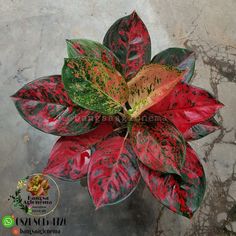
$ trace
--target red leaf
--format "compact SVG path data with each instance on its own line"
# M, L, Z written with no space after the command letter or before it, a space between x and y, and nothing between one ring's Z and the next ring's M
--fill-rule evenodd
M175 173L179 174L181 168L185 159L185 142L180 132L165 118L159 117L160 119L159 121L152 124L153 125L149 124L149 127L141 124L136 123L132 125L131 132L131 139L133 148L136 154L140 161L141 161L151 169L163 172L171 173Z
M94 203L97 208L107 205L114 204L123 200L129 196L135 189L138 183L140 178L140 174L136 160L136 156L133 151L129 142L125 137L116 136L107 139L103 141L96 146L96 151L92 154L88 172L88 187Z
M43 173L52 175L56 177L62 178L68 180L76 180L84 177L87 173L88 166L90 161L91 149L90 151L91 146L95 144L104 138L113 131L112 125L107 122L101 124L94 130L88 133L79 136L67 137L62 137L57 141L52 150L50 156L47 166L44 170Z
M145 25L135 11L131 14L116 21L109 29L105 36L103 41L104 45L114 52L117 57L119 58L122 65L124 74L128 80L132 78L144 64L150 63L151 53L151 42L149 34L147 29Z
M204 195L206 183L205 178L204 170L196 154L189 144L187 145L186 154L186 160L184 165L181 171L181 175L184 177L182 181L179 176L171 174L164 174L160 172L151 170L146 166L139 161L139 167L143 178L152 193L156 198L160 200L162 204L166 206L171 210L177 213L185 216L191 218L193 214L199 207Z
M167 118L183 133L194 125L202 122L212 117L217 111L219 109L224 105L218 101L208 92L202 89L184 83L180 83L170 92L171 93L158 103L148 110L154 113L158 114Z
M76 135L88 132L96 127L99 121L101 115L98 113L84 109L72 103L65 90L60 75L56 75L54 76L46 77L35 80L27 84L16 93L12 97L16 107L23 119L25 119L29 124L38 129L47 133L61 136Z
M192 140L196 140L202 138L211 133L219 129L220 127L219 123L213 118L210 119L201 123L195 125L185 132L183 135L185 139L186 140L190 141Z

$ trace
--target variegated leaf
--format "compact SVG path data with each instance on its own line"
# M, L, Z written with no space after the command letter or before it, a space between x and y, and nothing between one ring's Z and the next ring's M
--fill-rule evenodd
M143 178L151 192L162 204L166 206L171 210L176 213L191 218L200 205L202 201L205 192L206 184L204 170L196 154L190 145L187 145L186 154L186 160L182 169L181 168L181 172L182 180L179 176L172 174L167 174L152 170L140 162L139 163L139 167Z
M60 75L55 75L41 78L28 83L12 96L12 98L18 111L24 120L26 120L29 124L38 129L47 133L62 136L68 136L77 135L88 132L96 127L99 121L101 114L82 108L72 102L65 90Z
M102 60L104 62L111 65L112 66L122 73L122 67L118 59L113 52L103 45L97 42L91 40L85 39L74 39L70 40L66 40L67 44L68 57L71 58L77 58L82 56L86 56Z
M90 161L91 151L91 147L103 139L112 132L113 128L111 124L107 122L103 122L96 129L86 134L81 135L77 136L63 137L59 138L53 147L51 151L47 166L42 173L52 175L56 177L61 178L65 180L75 180L79 179L83 177L87 174L88 166Z
M165 117L171 121L183 134L193 126L197 124L205 121L214 116L217 111L224 105L216 100L209 92L197 87L183 83L179 83L169 94L166 98L161 101L150 108L149 111L154 113Z
M78 59L65 59L65 63L62 70L62 74L63 82L68 93L73 102L81 106L90 110L97 111L105 115L111 115L119 112L126 102L128 98L128 88L126 83L124 79L120 73L113 68L107 64L103 62L93 58L82 57Z
M96 147L96 151L92 154L88 172L88 185L89 191L93 199L96 208L117 203L123 200L129 196L135 189L138 183L140 178L140 174L137 163L135 154L128 140L124 137L117 136L113 136L100 143Z
M195 67L195 60L196 60L194 52L184 48L169 48L159 53L152 59L151 63L156 63L160 64L173 66L182 71L184 71L183 77L183 81L189 83L193 75Z
M183 134L184 138L188 141L196 140L202 138L215 131L219 129L220 129L220 125L214 118L210 118L210 119L201 123L197 124L193 126Z
M119 19L112 25L106 34L103 41L104 45L114 52L119 59L122 65L124 74L127 80L130 80L139 70L144 64L148 64L150 62L151 54L151 42L149 34L147 29L145 25L135 11L132 14Z
M132 146L136 154L140 161L153 170L156 170L165 173L174 173L179 174L185 160L185 142L181 134L175 127L175 126L166 119L161 117L158 122L147 125L139 123L132 124L131 129L131 138Z
M159 102L166 97L175 86L182 78L182 73L174 68L167 66L155 64L149 64L151 65L144 66L131 81L128 82L129 92L130 93L128 101L131 107L130 113L132 117L138 117L141 113L155 104Z

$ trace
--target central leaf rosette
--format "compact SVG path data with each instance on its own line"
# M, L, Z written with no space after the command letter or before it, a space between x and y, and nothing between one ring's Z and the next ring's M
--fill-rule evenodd
M113 115L122 110L126 111L125 103L127 102L131 108L127 111L126 115L128 119L132 118L136 118L144 111L163 99L174 88L177 83L183 79L183 72L180 71L172 67L156 64L152 64L145 66L138 72L136 76L127 83L125 82L125 78L114 68L110 65L94 58L86 57L66 59L62 72L62 79L66 90L69 96L74 103L82 107L90 110L99 112L104 115Z
M146 110L162 100L168 95L178 82L182 80L184 73L173 67L157 64L144 65L136 75L127 83L125 78L111 65L96 58L84 57L65 59L65 63L62 70L62 78L66 91L73 102L82 107L106 115L114 115L121 111L122 118L126 117L125 121L129 121L130 135L127 129L127 136L121 140L131 139L132 146L139 160L151 169L165 173L173 173L181 175L181 169L184 163L185 157L185 141L181 134L170 121L164 118L159 117L160 119L150 127L147 122L142 122L142 116L138 123L136 118ZM121 155L123 146L116 146L121 153L117 155ZM112 140L119 140L114 138L110 140L112 146ZM112 148L113 151L115 156L115 148ZM128 154L132 160L132 155ZM105 157L100 160L105 161ZM90 185L92 189L95 186Z
M119 132L113 132L95 146L97 150L92 154L90 164L86 163L81 169L82 173L87 172L83 170L88 169L88 187L97 208L106 205L112 204L125 198L134 190L140 178L140 175L137 158L140 160L140 168L147 167L152 171L160 173L181 175L181 171L185 163L186 145L185 141L180 131L169 121L165 118L157 115L151 114L156 118L160 118L154 122L149 120L151 112L144 112L154 105L160 103L163 99L169 95L178 82L184 79L184 71L181 71L174 67L158 64L143 65L133 78L129 78L128 84L122 71L117 71L112 59L103 61L101 53L91 54L91 48L101 48L114 58L109 50L95 42L89 41L86 49L86 40L70 41L68 52L73 58L65 59L65 63L62 70L62 79L68 95L74 103L84 108L92 111L101 113L104 117L107 115L121 116L121 123L118 125L113 123L113 127L117 127ZM80 45L84 52L88 51L88 53L75 57L75 53L71 47L71 42L77 43L76 49ZM89 147L89 143L84 145L84 151ZM122 132L120 126L124 128ZM45 170L46 173L51 171Z

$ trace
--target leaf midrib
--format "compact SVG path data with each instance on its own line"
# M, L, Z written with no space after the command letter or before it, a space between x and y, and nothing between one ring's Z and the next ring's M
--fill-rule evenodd
M125 142L127 138L127 134L129 133L127 133L123 141L119 152L117 161L116 162L113 166L111 175L110 175L106 184L103 192L97 205L100 206L101 201L102 202L105 191L105 189L107 193L107 190L108 186L111 181L110 180L112 177L115 171L113 170L116 170L118 164L121 157L121 154L123 150Z
M204 104L206 105L200 106L200 105L192 107L184 107L176 109L170 109L161 111L157 111L156 113L161 112L167 112L165 113L181 110L179 111L187 109L190 110L194 110L194 108L204 107L208 107L211 108L217 106L215 107L222 105L220 104L210 105Z
M115 98L110 97L110 95L109 95L103 91L103 90L96 86L95 85L95 84L91 82L91 81L87 79L87 78L86 76L86 81L87 81L92 85L90 86L104 94L105 96L109 98L113 101L114 101L114 103L119 105L120 107L124 106L117 101L113 99Z

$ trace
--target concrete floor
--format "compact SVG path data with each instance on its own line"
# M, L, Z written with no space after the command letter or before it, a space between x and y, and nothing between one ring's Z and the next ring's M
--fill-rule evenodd
M41 76L60 73L66 51L65 38L86 38L102 41L104 35L109 26L118 18L130 13L135 9L146 24L152 39L152 49L153 55L161 50L171 47L186 47L195 51L197 55L196 71L192 83L213 92L225 106L216 118L222 123L222 129L199 141L191 142L203 162L207 177L207 191L202 206L191 220L175 215L155 201L147 189L141 186L127 201L115 206L95 211L86 189L78 183L67 183L58 181L62 194L60 203L54 214L48 217L62 216L67 218L67 226L62 228L62 235L80 236L151 236L166 235L170 236L195 235L236 235L236 211L236 174L234 174L236 146L236 108L235 104L236 92L236 27L236 0L223 0L143 0L135 1L115 0L89 1L73 0L68 1L58 0L43 0L39 1L21 0L0 0L0 147L1 152L0 179L1 184L0 193L0 216L11 212L8 200L9 194L15 190L17 180L31 173L41 171L46 164L50 150L57 137L45 134L29 126L18 114L9 96L11 95L26 83ZM0 227L1 235L10 235L9 231L4 230ZM13 212L18 216L21 212ZM229 222L225 222L228 216Z

